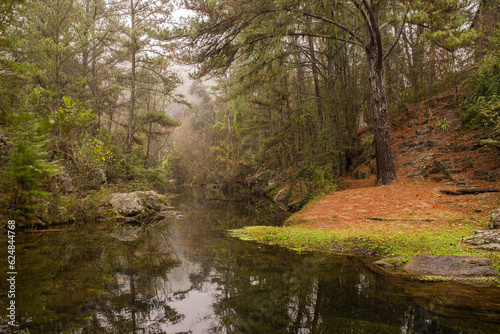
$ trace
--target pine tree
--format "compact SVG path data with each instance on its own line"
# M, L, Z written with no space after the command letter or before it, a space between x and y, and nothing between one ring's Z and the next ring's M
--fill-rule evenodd
M155 77L158 81L163 83L168 96L178 80L167 69L169 65L168 53L171 46L168 23L173 4L168 0L122 0L115 9L122 16L121 29L122 35L120 39L122 45L119 56L130 65L129 78L129 85L130 99L127 126L126 145L128 152L132 149L137 103L138 83L141 79L141 75L150 75Z
M366 66L362 68L369 84L371 99L371 116L373 124L377 166L377 184L387 184L397 179L391 150L386 85L386 61L399 42L410 14L413 22L427 23L428 29L421 34L446 48L459 48L466 44L475 33L462 28L470 11L472 1L467 0L445 1L386 1L364 0L318 1L287 0L283 1L223 1L185 0L186 7L201 15L193 20L190 31L193 50L192 62L200 64L199 76L223 73L234 64L250 63L267 57L267 61L261 62L263 68L271 68L270 63L278 63L287 59L286 55L292 52L304 54L310 61L313 83L313 92L316 98L317 118L325 122L324 97L330 94L322 94L322 81L330 84L336 79L327 74L321 81L319 67L330 69L334 59L349 46L355 46L359 52L364 53ZM321 53L316 51L315 39L324 45L337 46L324 48ZM340 136L330 138L340 145L343 141ZM294 36L298 49L292 50ZM333 123L339 124L343 121L338 117ZM325 125L319 124L320 129Z
M59 171L58 163L54 161L50 161L50 153L48 150L48 145L50 141L49 131L51 126L50 122L41 120L39 116L31 112L26 112L18 116L17 126L14 132L13 143L13 147L8 156L8 162L3 171L5 183L8 189L12 189L11 196L10 205L15 208L25 213L37 208L41 205L40 200L48 195L48 184L50 177Z

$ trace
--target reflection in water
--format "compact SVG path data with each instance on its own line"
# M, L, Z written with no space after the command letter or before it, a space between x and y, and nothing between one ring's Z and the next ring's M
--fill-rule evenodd
M360 333L496 333L500 328L499 288L476 288L456 283L424 283L375 274L359 257L338 256L315 253L299 254L280 248L249 243L226 237L225 230L250 225L274 224L284 220L271 210L243 202L233 202L225 198L207 201L202 193L195 193L179 197L177 206L186 216L185 220L166 219L147 225L120 225L107 228L90 224L79 230L63 233L26 233L18 237L19 292L16 297L19 332L41 333ZM6 295L0 295L1 309L6 309ZM6 328L6 317L1 317L1 324ZM6 291L5 280L2 280L2 291Z

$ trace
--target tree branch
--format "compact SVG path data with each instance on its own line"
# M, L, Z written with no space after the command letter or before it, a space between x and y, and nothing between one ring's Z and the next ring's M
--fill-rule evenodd
M353 4L355 5L358 10L362 15L370 31L374 31L373 30L369 16L365 10L361 7L361 3L355 0L352 0Z
M327 18L321 15L303 11L299 10L295 10L289 9L287 11L295 12L303 15L318 19L331 24L343 30L353 37L356 40L365 48L365 44L361 37L353 31L347 27L333 20Z
M293 36L310 37L314 37L328 39L336 40L344 42L350 44L363 47L364 46L357 41L356 41L340 37L333 36L329 35L323 35L319 34L302 32L303 33L287 33L287 36Z
M382 39L377 19L375 15L374 9L373 7L377 5L372 5L366 0L362 0L364 5L368 12L369 18L368 25L369 23L369 31L372 42L377 48L377 63L379 68L382 68L383 58L383 54Z
M385 52L383 58L384 61L389 55L392 51L396 45L400 38L406 21L409 10L409 8L407 8L402 22L394 38L389 47Z

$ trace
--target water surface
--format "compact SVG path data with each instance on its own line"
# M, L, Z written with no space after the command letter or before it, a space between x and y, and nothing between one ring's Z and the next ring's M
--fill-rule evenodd
M226 230L249 225L280 224L284 218L264 202L256 203L233 200L218 193L195 190L185 193L176 200L176 206L186 217L182 219L167 218L148 225L94 224L74 225L67 232L23 233L17 236L17 255L18 277L16 298L18 327L15 333L336 333L500 333L500 290L496 288L476 287L460 283L445 282L427 283L380 275L372 271L364 258L316 253L299 254L282 248L240 241L226 236ZM1 310L7 310L6 280L2 279ZM2 315L0 330L7 331L6 318Z

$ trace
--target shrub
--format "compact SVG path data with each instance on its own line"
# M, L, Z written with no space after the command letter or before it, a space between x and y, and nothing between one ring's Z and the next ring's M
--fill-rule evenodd
M467 109L464 118L464 123L470 125L486 129L491 135L490 141L497 142L500 135L500 98L500 28L496 37L490 38L491 51L481 62L478 66L475 72L467 82L474 87L471 93L466 96L465 105Z
M499 96L495 94L488 99L479 99L477 103L479 106L479 113L482 117L482 126L488 129L489 135L491 137L483 141L486 144L491 144L496 146L500 146L500 100Z
M60 170L56 161L51 161L47 147L49 143L49 132L51 125L49 122L43 122L34 113L25 113L18 116L17 128L14 130L13 147L8 156L8 161L3 171L4 181L4 186L11 191L10 206L17 208L23 213L27 213L33 210L38 210L44 205L43 200L48 197L48 188L49 178Z

